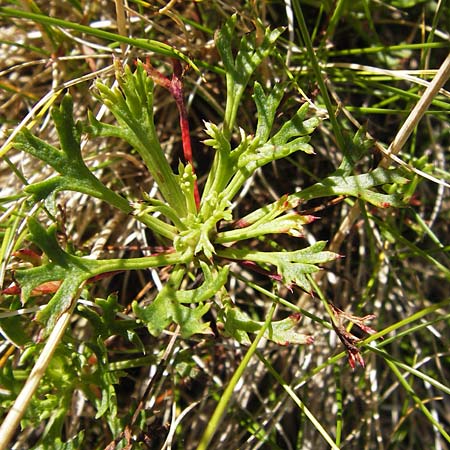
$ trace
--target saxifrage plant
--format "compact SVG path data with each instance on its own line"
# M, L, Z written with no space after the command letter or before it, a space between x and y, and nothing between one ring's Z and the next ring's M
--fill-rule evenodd
M308 292L312 292L311 274L339 256L326 250L326 242L320 241L293 251L267 251L247 246L247 241L266 235L288 234L298 238L302 247L303 227L315 218L297 213L294 209L303 202L316 198L345 195L359 198L378 207L402 206L401 199L395 194L386 193L390 186L408 181L395 170L378 168L368 173L354 174L354 165L368 148L360 133L348 142L348 154L337 171L302 191L285 196L242 217L233 217L233 200L258 168L297 152L314 153L309 140L320 119L308 115L308 103L303 104L291 118L280 124L276 122L276 114L287 85L279 83L268 92L256 81L253 86L253 97L257 112L257 127L250 135L240 127L237 119L242 97L256 69L272 49L282 30L266 30L263 40L257 43L254 33L244 37L235 56L232 47L236 17L232 17L218 35L216 41L226 75L227 101L223 124L205 123L206 143L216 154L203 187L198 188L187 133L184 127L183 140L186 161L178 163L178 172L174 173L160 145L153 121L153 90L155 82L168 88L179 105L182 127L187 125L183 114L181 72L176 63L172 80L167 79L146 63L138 62L134 68L116 66L117 86L112 88L99 81L96 86L99 101L108 107L117 121L116 125L102 123L90 115L88 123L74 123L72 99L67 94L52 115L59 136L60 150L25 130L16 139L15 146L52 166L60 175L25 187L25 191L36 201L43 201L52 211L57 193L64 190L80 192L95 197L132 216L150 229L166 250L148 257L95 260L75 254L58 243L56 224L46 229L34 217L28 220L30 239L43 251L43 258L32 255L35 267L17 270L14 275L16 286L4 294L20 294L22 304L27 304L35 292L55 293L35 318L44 326L44 335L50 332L61 314L74 306L81 288L88 282L123 271L170 267L170 277L154 300L146 306L133 302L134 319L121 326L115 324L111 298L100 305L111 314L108 327L88 309L79 312L103 329L97 352L108 333L125 333L130 340L137 325L144 324L152 335L157 336L172 324L176 324L182 337L211 333L210 324L203 317L212 309L226 332L242 343L250 343L248 333L264 332L265 337L281 344L309 344L313 340L298 330L298 314L270 323L270 327L253 319L231 302L227 292L231 262L255 268L280 284L297 286ZM81 134L86 132L90 138L111 137L125 140L140 156L158 186L162 201L145 195L141 198L125 198L104 185L84 162L80 148ZM348 350L350 365L363 364L356 338L342 327L341 319L348 319L367 332L373 331L360 319L330 307L330 320ZM103 388L97 416L114 411L114 394L99 369L97 378L92 377L85 383L66 383L68 389L81 388L90 396L89 383L94 381ZM62 425L60 413L51 423L44 439L55 439ZM184 282L193 274L202 280L198 287L186 290ZM114 434L120 429L116 421L114 426ZM82 366L74 362L73 371ZM232 146L237 134L239 143Z

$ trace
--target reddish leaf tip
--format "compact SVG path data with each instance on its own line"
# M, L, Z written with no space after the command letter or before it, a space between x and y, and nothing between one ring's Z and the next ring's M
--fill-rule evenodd
M289 316L293 321L298 322L301 320L302 316L302 314L298 312L297 312L295 313L294 313Z
M308 221L305 223L309 224L321 218L319 216L309 215L304 215L306 216L302 216Z
M18 295L21 293L21 289L18 285L14 284L13 284L7 288L0 291L0 294L5 295Z

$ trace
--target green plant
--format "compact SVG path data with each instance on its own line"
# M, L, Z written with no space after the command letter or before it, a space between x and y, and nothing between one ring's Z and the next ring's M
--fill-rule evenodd
M50 203L58 192L64 190L78 191L103 200L147 225L156 235L169 240L167 252L147 258L111 260L91 260L71 254L61 248L57 242L55 225L47 231L32 217L29 221L30 238L48 257L49 262L32 269L17 271L15 277L22 291L22 299L25 304L33 289L47 282L64 280L55 295L38 316L49 332L62 311L67 309L82 283L100 275L123 270L134 270L171 265L175 266L170 281L148 308L133 307L137 317L145 322L153 334L158 334L173 322L179 324L184 337L210 330L200 319L209 309L208 301L221 291L228 279L228 260L256 263L265 269L275 265L277 278L287 286L293 283L307 291L312 289L305 276L318 270L317 265L333 260L337 255L324 251L324 242L297 251L267 252L238 247L235 243L269 234L287 234L301 236L304 223L311 221L311 217L290 212L301 201L324 196L353 195L382 207L400 204L395 195L373 192L372 187L407 181L393 170L378 169L368 174L353 176L347 171L340 170L310 188L238 219L240 225L229 231L218 231L219 222L232 220L232 201L244 184L258 168L298 151L312 153L308 136L318 124L318 118L306 118L308 106L304 104L293 117L272 134L275 115L285 87L279 84L268 96L257 82L254 88L254 97L258 112L258 127L251 137L240 129L240 143L233 150L230 140L241 98L253 72L267 54L279 35L281 30L269 31L256 49L253 36L243 38L237 56L232 58L231 46L235 17L220 32L217 43L226 69L228 92L224 126L207 124L206 131L210 138L204 142L217 152L204 188L198 212L193 193L197 181L190 163L178 165L178 174L173 173L160 146L153 124L153 82L142 64L138 64L134 73L127 65L123 73L117 72L118 87L112 89L98 82L99 99L114 113L118 126L99 123L92 115L87 130L92 137L113 137L125 140L138 152L157 183L163 197L162 201L146 197L140 202L126 200L102 184L84 163L80 151L80 124L73 123L71 98L66 95L59 109L52 110L61 146L61 151L24 130L16 139L14 146L41 159L53 167L61 175L26 187L25 192L32 195L35 201L46 199L51 210L56 210ZM204 281L200 287L187 291L179 288L187 272L199 270L203 273ZM167 221L155 217L153 213L160 213ZM199 304L194 310L183 304ZM218 244L233 243L228 249Z
M326 241L320 240L308 246L301 238L315 216L295 211L306 202L329 197L343 198L355 205L371 205L376 208L402 207L413 194L419 180L409 183L404 171L381 167L361 171L357 165L366 155L373 143L362 127L353 137L339 130L339 145L345 149L343 160L331 174L321 174L316 182L298 192L285 195L240 217L232 202L260 168L301 152L314 159L310 136L320 124L319 118L309 114L307 102L296 109L289 118L276 118L289 84L279 83L266 88L259 82L253 83L253 100L256 110L257 126L249 131L237 118L249 85L261 63L272 53L283 29L267 30L251 33L240 40L237 53L233 47L236 19L233 15L217 35L216 42L226 79L226 103L222 124L206 123L205 130L208 137L204 142L215 155L205 181L199 188L186 130L182 126L185 161L179 163L175 172L162 149L154 121L154 83L169 88L183 117L182 72L176 62L172 79L165 78L147 62L129 66L115 65L116 86L112 87L101 81L96 83L96 97L114 116L115 124L101 122L91 113L87 122L75 123L71 97L67 95L51 113L59 139L59 149L25 130L15 138L14 145L52 167L58 174L50 179L29 185L24 190L28 201L41 203L40 218L30 217L27 222L27 237L43 254L23 251L18 255L34 266L14 271L15 286L4 291L12 310L24 306L34 306L35 295L51 294L50 300L41 305L35 317L42 326L42 339L50 335L63 316L75 312L86 319L96 335L79 354L70 332L64 338L64 345L57 348L23 424L33 424L33 416L48 422L39 443L44 449L55 442L63 448L80 445L84 437L83 431L75 434L72 442L63 443L63 420L73 394L78 390L93 404L96 418L105 417L112 440L130 443L132 428L144 429L145 417L140 404L135 413L117 417L117 393L114 386L132 365L167 360L172 354L148 355L137 331L144 326L155 339L168 331L186 340L201 335L224 334L250 347L232 378L200 443L200 448L206 448L228 406L233 390L253 355L258 355L257 343L264 338L279 344L311 344L314 340L297 327L302 310L273 292L297 289L318 296L328 317L324 320L309 313L312 319L329 329L333 328L345 346L351 366L364 365L361 346L382 335L364 324L372 315L360 318L334 307L311 275L318 273L322 265L339 258L336 253L326 249ZM135 258L95 259L74 249L57 216L57 194L63 191L74 191L96 198L146 227L162 250L150 256ZM81 138L85 133L92 141L103 139L124 141L139 155L159 190L159 198L147 195L123 197L96 176L96 168L89 168L81 153ZM158 293L147 303L133 301L130 314L122 317L116 296L92 299L88 286L106 277L153 268L166 269L167 278ZM253 310L243 310L235 300L229 286L240 278L239 267L254 271L274 284L272 293L253 285L272 303L267 317L257 317ZM108 359L107 340L117 335L130 345L142 360L119 363ZM304 404L260 354L260 359L332 448L337 445ZM4 327L17 344L29 346L26 357L36 358L41 345L32 345L30 336L25 338L16 330L23 320L15 316ZM1 378L11 390L11 397L2 402L5 408L10 407L17 390L12 382L19 374L7 364ZM192 360L187 355L177 363L178 377L193 370ZM282 303L291 310L290 316L273 319L275 305ZM372 336L363 343L343 321L349 322ZM408 385L390 358L377 349L387 360L403 385ZM284 246L283 235L296 239L295 251ZM363 208L366 222L378 220ZM418 396L415 400L424 412L429 412ZM330 365L343 355L325 362ZM340 127L333 116L332 127ZM415 161L414 165L424 167L424 163Z

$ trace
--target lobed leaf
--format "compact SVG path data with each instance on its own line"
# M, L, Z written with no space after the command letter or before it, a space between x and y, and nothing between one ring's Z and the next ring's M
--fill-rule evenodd
M278 145L285 144L295 137L310 135L315 129L319 125L320 121L316 116L305 120L307 112L309 107L308 103L303 104L292 118L284 123L280 129L269 141L271 144Z
M354 197L366 201L374 206L384 208L392 206L395 207L404 207L405 203L399 194L384 194L373 189L380 186L384 189L390 185L395 184L403 185L409 183L409 179L403 176L398 169L385 169L380 167L368 173L357 175L346 175L338 171L319 182L301 191L295 193L288 196L288 202L294 206L316 198L328 197L332 197L341 195ZM250 223L258 221L277 207L276 202L254 211L240 220L245 223Z
M120 87L110 88L99 81L97 85L100 99L110 110L118 122L118 126L102 125L91 115L91 126L89 130L95 135L120 137L128 142L139 153L148 169L157 183L162 195L171 208L177 212L180 217L184 217L187 212L187 205L182 191L178 183L175 175L172 171L159 142L153 120L153 92L154 84L151 78L147 74L142 64L140 62L133 74L127 65L122 73L119 67L116 72L116 77Z
M172 273L170 281L166 284L149 306L141 307L137 302L133 302L133 310L137 317L145 324L152 335L157 336L172 323L179 324L181 334L185 339L195 334L208 334L212 333L208 323L205 323L202 318L210 310L210 304L205 302L212 298L224 285L228 277L228 267L223 268L216 274L214 275L206 263L201 262L201 267L205 277L204 281L200 287L190 290L180 290L179 287L184 274L184 270L177 269ZM184 306L183 303L198 304L195 308Z
M261 85L257 82L255 82L254 87L253 99L257 108L257 128L254 137L263 143L269 139L277 110L285 91L286 87L286 83L277 83L270 92L266 95Z
M246 345L250 345L252 343L247 333L258 333L264 325L264 322L258 321L251 319L249 315L238 308L227 304L226 307L220 312L219 319L223 324L226 331L239 342ZM287 345L294 344L299 345L306 344L310 344L314 341L312 337L298 331L297 327L300 319L300 314L294 314L282 320L276 321L272 321L264 334L264 337L280 345Z
M240 104L240 100L253 72L269 54L276 41L283 31L281 27L274 30L266 29L261 42L256 42L255 33L251 33L242 37L237 54L234 58L232 48L237 16L233 15L220 30L216 37L216 44L226 71L227 87L227 100L224 124L224 134L229 137L234 126L237 112Z
M290 196L290 200L296 198L305 201L314 198L329 196L347 195L362 199L378 207L387 207L391 206L400 207L405 205L399 196L394 194L383 194L373 190L372 188L378 186L395 183L402 184L410 182L395 169L385 169L380 167L368 173L357 175L343 175L337 173L324 179L320 182L304 190Z
M87 194L105 201L127 213L131 212L131 208L127 200L105 186L95 177L83 161L81 153L79 128L73 121L73 102L70 95L66 95L63 99L59 109L55 108L51 111L60 140L61 150L32 135L27 129L22 130L15 139L14 146L44 161L56 170L60 175L41 182L35 183L26 187L25 191L31 193L36 200L41 200L60 191L65 190L75 191Z
M292 236L299 237L303 237L303 225L310 223L315 219L313 216L307 215L302 215L295 213L292 213L273 218L267 216L256 222L250 225L217 234L215 242L223 244L248 239L259 237L268 234L280 234L284 233Z
M60 315L71 307L77 299L77 293L84 282L109 272L128 270L136 270L173 264L179 262L185 262L190 259L190 255L181 255L177 253L161 254L153 256L139 258L100 260L92 260L72 255L60 248L56 238L56 226L51 226L47 231L33 218L29 218L29 228L31 235L31 240L47 254L50 262L36 267L16 271L15 278L21 289L21 296L23 304L27 301L35 288L51 281L59 281L56 292L47 304L37 315L37 319L45 325L45 332L51 330Z
M310 246L300 250L289 252L263 252L247 249L238 249L230 248L221 250L217 252L218 255L229 259L254 262L259 264L277 266L277 274L281 276L283 282L287 285L295 284L305 290L310 292L311 286L306 275L321 270L316 264L321 264L335 260L338 256L337 254L329 251L323 251L326 245L326 241L319 241Z

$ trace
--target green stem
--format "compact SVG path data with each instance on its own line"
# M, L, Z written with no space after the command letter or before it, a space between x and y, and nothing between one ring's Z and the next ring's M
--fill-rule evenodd
M449 44L447 40L443 42L413 43L409 44L404 44L385 46L377 46L365 48L358 48L339 50L331 50L327 52L327 57L344 56L367 54L373 54L390 53L398 51L403 52L407 50L421 50L426 49L445 48L449 48Z
M323 293L316 282L315 283L314 277L310 274L306 274L307 278L314 290L318 295L333 324L336 326L338 326L337 320L334 313L333 312L328 301L325 297Z
M283 388L297 405L299 408L311 422L325 440L330 446L334 450L339 450L339 448L317 419L297 395L294 391L284 380L273 367L268 360L264 358L262 354L257 350L256 353L261 361L262 361L268 370L276 380Z
M165 237L173 241L175 238L178 232L177 228L169 224L164 222L159 219L148 214L143 214L141 215L136 215L136 219L146 225L150 229L157 234Z
M332 104L322 73L319 63L315 54L304 17L301 9L299 0L294 0L293 5L295 14L300 30L301 35L307 51L315 76L317 82L325 104L338 146L346 158L348 158L345 142L340 126L335 115L335 110Z
M343 418L343 409L344 411L343 399L342 384L341 369L339 365L334 365L333 368L336 390L335 397L336 395L336 404L337 408L336 419L336 432L335 441L337 446L341 445L343 426L344 423Z
M257 350L257 346L270 324L276 307L276 303L273 303L271 307L266 320L257 335L255 339L249 348L243 359L234 373L219 402L210 420L197 448L197 450L206 450L210 442L218 428L229 404L234 390L248 365L250 360Z
M251 176L254 172L254 170L248 173L249 174L244 174L240 168L234 175L226 187L223 196L223 200L227 202L231 202L236 195L244 184Z
M67 256L74 260L75 265L79 265L85 267L88 272L90 277L96 276L108 272L130 270L139 270L178 264L185 264L192 260L192 254L189 252L182 253L174 252L139 258L118 259L100 260L90 260L68 255Z
M329 322L313 314L308 311L293 304L289 302L283 298L263 288L258 284L252 282L238 273L233 271L233 276L236 278L267 297L277 303L285 306L295 312L299 312L304 316L309 318L313 321L321 325L326 328L331 330L332 328Z
M346 1L347 0L338 0L335 3L334 10L329 22L325 35L321 41L321 51L327 42L332 42L334 33L337 25L341 17Z
M227 86L227 99L225 112L223 126L223 131L225 138L229 140L231 137L232 132L236 119L237 113L244 90L245 86L243 86L237 83L234 78L235 76L233 73L227 72L226 76Z
M221 192L224 190L232 175L232 171L230 170L231 162L229 155L224 152L219 150L215 156L203 191L201 207L205 205L211 196ZM204 208L200 210L204 213Z
M169 165L159 142L156 136L156 130L153 130L146 135L140 135L135 147L143 159L146 166L152 174L164 198L171 207L181 217L185 217L187 213L186 201L183 193Z

